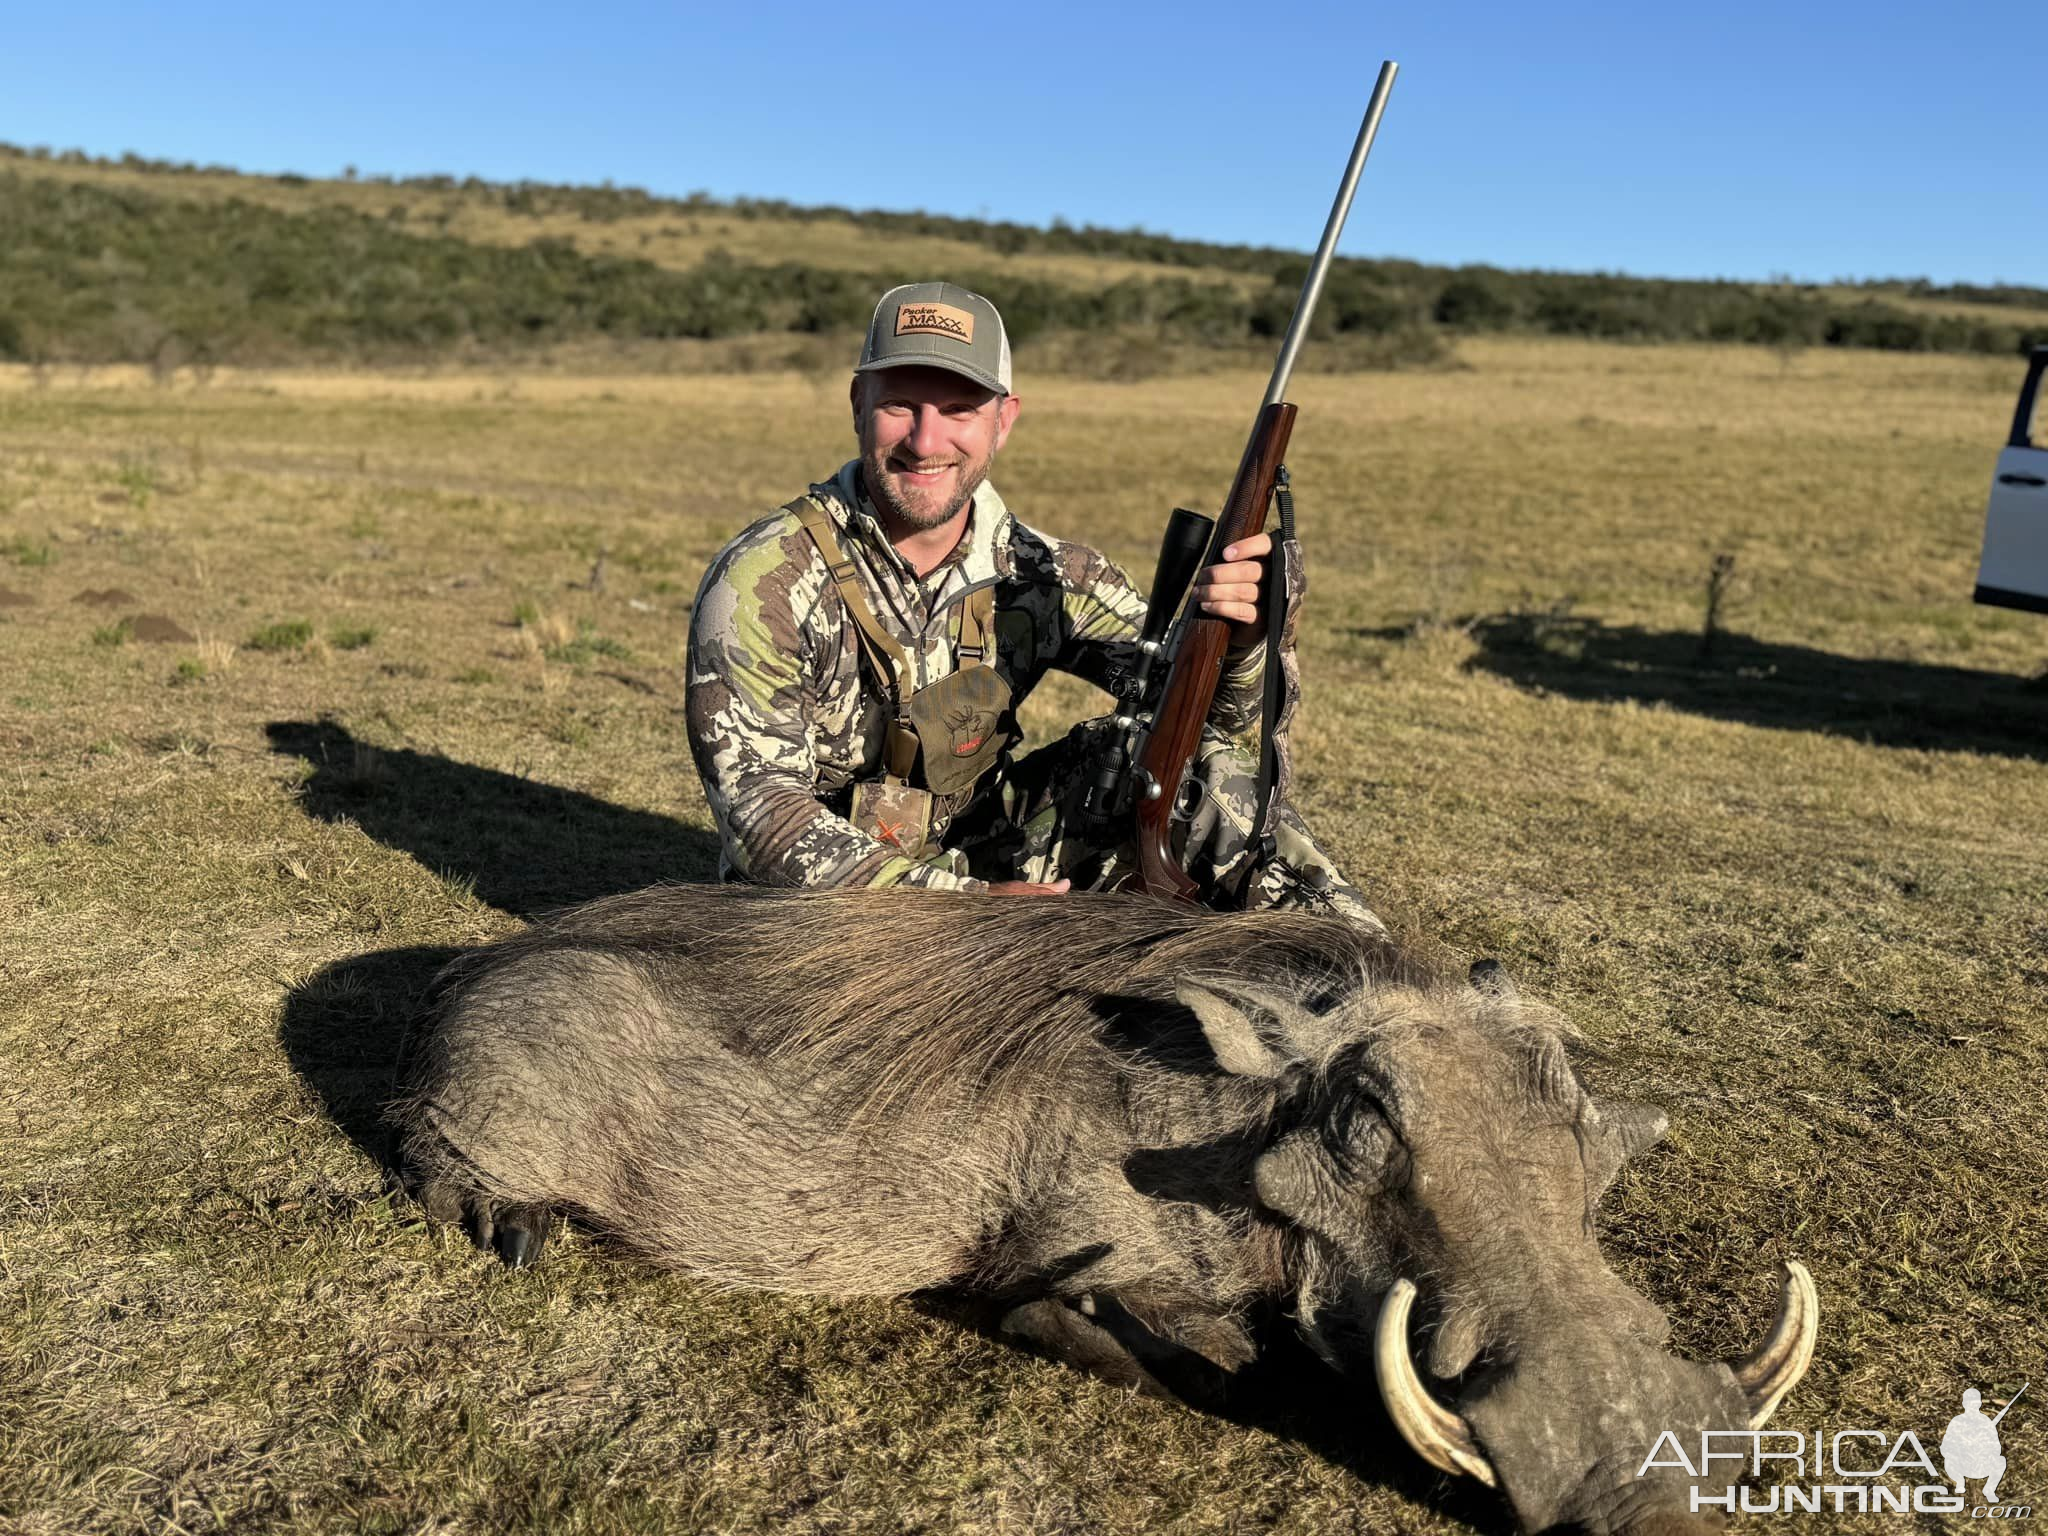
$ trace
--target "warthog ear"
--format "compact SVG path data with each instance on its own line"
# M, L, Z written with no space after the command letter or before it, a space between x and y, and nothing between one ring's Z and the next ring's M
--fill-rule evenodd
M1298 1022L1284 1016L1290 1011L1300 1011L1304 1022L1311 1016L1284 1000L1266 994L1235 989L1236 996L1228 996L1216 988L1184 979L1175 990L1178 1000L1195 1014L1220 1066L1229 1074L1262 1078L1278 1078L1289 1064L1301 1059L1299 1051L1291 1048L1289 1025Z
M1588 1097L1580 1110L1579 1128L1586 1171L1589 1203L1597 1203L1613 1183L1625 1162L1660 1139L1668 1129L1668 1116L1654 1106L1632 1103L1600 1102Z

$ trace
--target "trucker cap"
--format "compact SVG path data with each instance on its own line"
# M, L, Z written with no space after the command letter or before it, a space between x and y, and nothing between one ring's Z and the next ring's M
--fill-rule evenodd
M988 298L944 281L902 285L885 292L876 308L855 373L875 371L897 366L918 365L947 369L1007 396L1011 391L1011 358L1008 338L1000 315Z

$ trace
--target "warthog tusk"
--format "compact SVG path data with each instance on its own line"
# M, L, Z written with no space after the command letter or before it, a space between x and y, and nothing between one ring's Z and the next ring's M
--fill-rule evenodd
M1796 1260L1781 1263L1781 1291L1778 1317L1770 1335L1757 1350L1727 1364L1751 1405L1750 1429L1762 1429L1792 1386L1797 1384L1811 1364L1817 1336L1818 1303L1815 1285L1807 1268Z
M1490 1488L1499 1486L1496 1473L1463 1418L1436 1401L1418 1377L1409 1349L1408 1322L1417 1287L1402 1278L1386 1294L1378 1317L1375 1345L1376 1372L1384 1403L1396 1427L1414 1451L1441 1471L1469 1474Z

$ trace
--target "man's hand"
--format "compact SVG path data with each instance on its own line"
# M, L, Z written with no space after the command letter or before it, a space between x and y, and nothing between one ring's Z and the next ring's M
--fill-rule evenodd
M1259 563L1273 552L1271 535L1262 532L1234 543L1222 550L1222 560L1198 573L1191 596L1203 614L1231 622L1231 646L1239 649L1248 648L1265 637L1265 615L1258 609L1264 567Z
M1018 880L994 882L989 885L989 894L1003 896L1051 896L1066 894L1071 886L1071 880L1063 878L1054 882L1041 883Z

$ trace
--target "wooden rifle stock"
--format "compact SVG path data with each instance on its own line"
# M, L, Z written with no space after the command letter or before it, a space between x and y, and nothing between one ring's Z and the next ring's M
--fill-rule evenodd
M1171 846L1169 825L1177 792L1196 751L1220 678L1229 639L1229 621L1201 615L1191 607L1183 614L1179 639L1157 713L1138 761L1143 774L1135 804L1140 883L1147 892L1186 901L1195 901L1199 887L1184 874ZM1225 547L1262 531L1297 414L1294 404L1276 400L1261 408L1218 521L1205 565L1214 564ZM1282 615L1267 614L1268 623L1279 623Z

